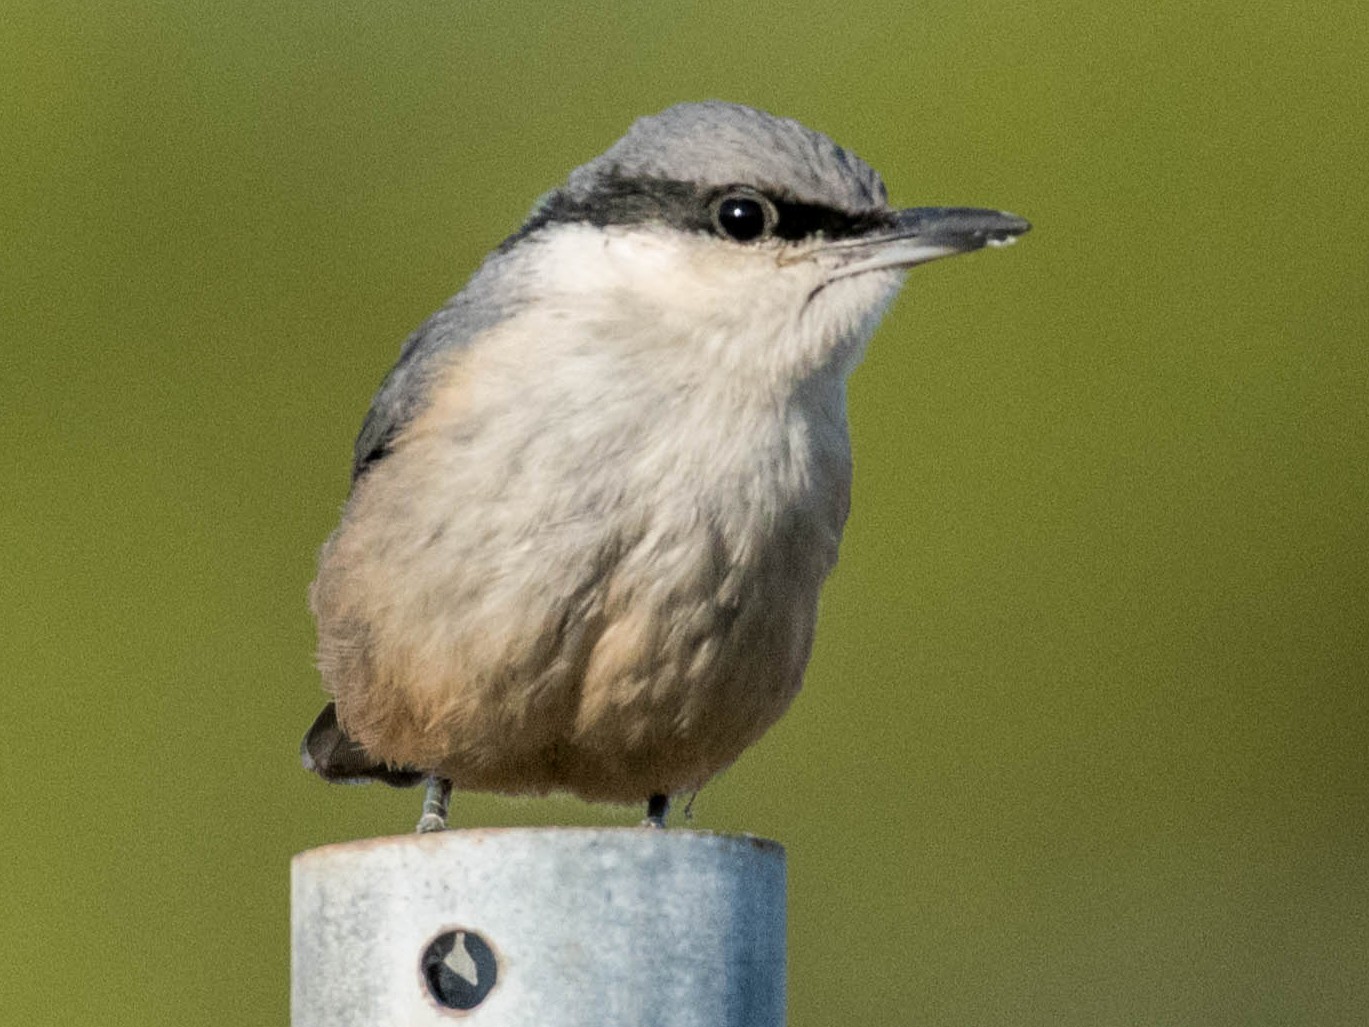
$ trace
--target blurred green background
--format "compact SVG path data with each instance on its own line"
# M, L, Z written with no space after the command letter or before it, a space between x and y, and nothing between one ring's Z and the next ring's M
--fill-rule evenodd
M786 843L791 867L791 1023L1236 1025L1369 1023L1369 551L1369 276L1364 211L1369 175L1369 10L1363 4L894 2L833 4L244 3L3 1L0 55L0 366L3 370L3 796L0 1021L17 1024L286 1024L288 1019L288 858L301 848L412 827L417 793L325 787L297 767L295 745L320 703L304 589L345 494L350 444L370 396L408 331L444 300L545 191L644 114L678 100L718 97L757 104L823 129L882 169L896 202L1004 206L1038 226L1018 248L918 268L851 386L858 479L842 563L827 589L808 687L785 721L697 799L694 826L761 833ZM457 824L629 824L641 811L551 800L458 797Z

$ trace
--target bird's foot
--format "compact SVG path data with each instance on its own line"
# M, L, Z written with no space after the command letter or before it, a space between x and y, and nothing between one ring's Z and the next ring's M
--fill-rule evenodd
M423 834L443 831L447 829L447 817L452 785L450 780L433 776L428 779L422 814L416 828L417 833Z
M669 806L669 797L665 795L654 795L649 798L646 818L642 822L643 827L658 829L664 829Z

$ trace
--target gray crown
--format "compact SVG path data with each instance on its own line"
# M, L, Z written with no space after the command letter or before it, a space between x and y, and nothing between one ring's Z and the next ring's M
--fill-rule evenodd
M737 104L711 101L675 105L657 114L638 119L626 134L605 152L572 172L563 191L576 200L599 192L606 180L656 179L719 187L741 183L804 203L816 204L853 212L883 209L887 204L887 192L879 175L856 155L796 121Z

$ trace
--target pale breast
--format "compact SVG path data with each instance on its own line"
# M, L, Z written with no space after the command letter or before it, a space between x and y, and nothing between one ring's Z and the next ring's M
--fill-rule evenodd
M458 415L468 398L454 387L435 406L443 414L418 427L357 485L338 531L325 547L312 596L320 634L319 663L345 729L379 759L451 775L458 787L515 792L571 791L587 798L632 801L697 786L731 762L780 716L797 692L810 651L819 590L835 559L850 488L845 426L801 407L766 412L740 429L674 415L672 433L626 432L601 410L599 435L583 438L552 423L532 434L501 423L499 410L482 410L474 421ZM593 423L567 415L566 425Z

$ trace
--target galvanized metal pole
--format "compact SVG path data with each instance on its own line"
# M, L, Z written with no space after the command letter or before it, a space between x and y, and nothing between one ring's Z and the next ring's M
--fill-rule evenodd
M457 1021L482 1027L782 1027L785 1013L785 864L783 847L767 840L689 831L639 828L473 830L382 838L315 849L295 856L292 867L292 1027L448 1027Z

